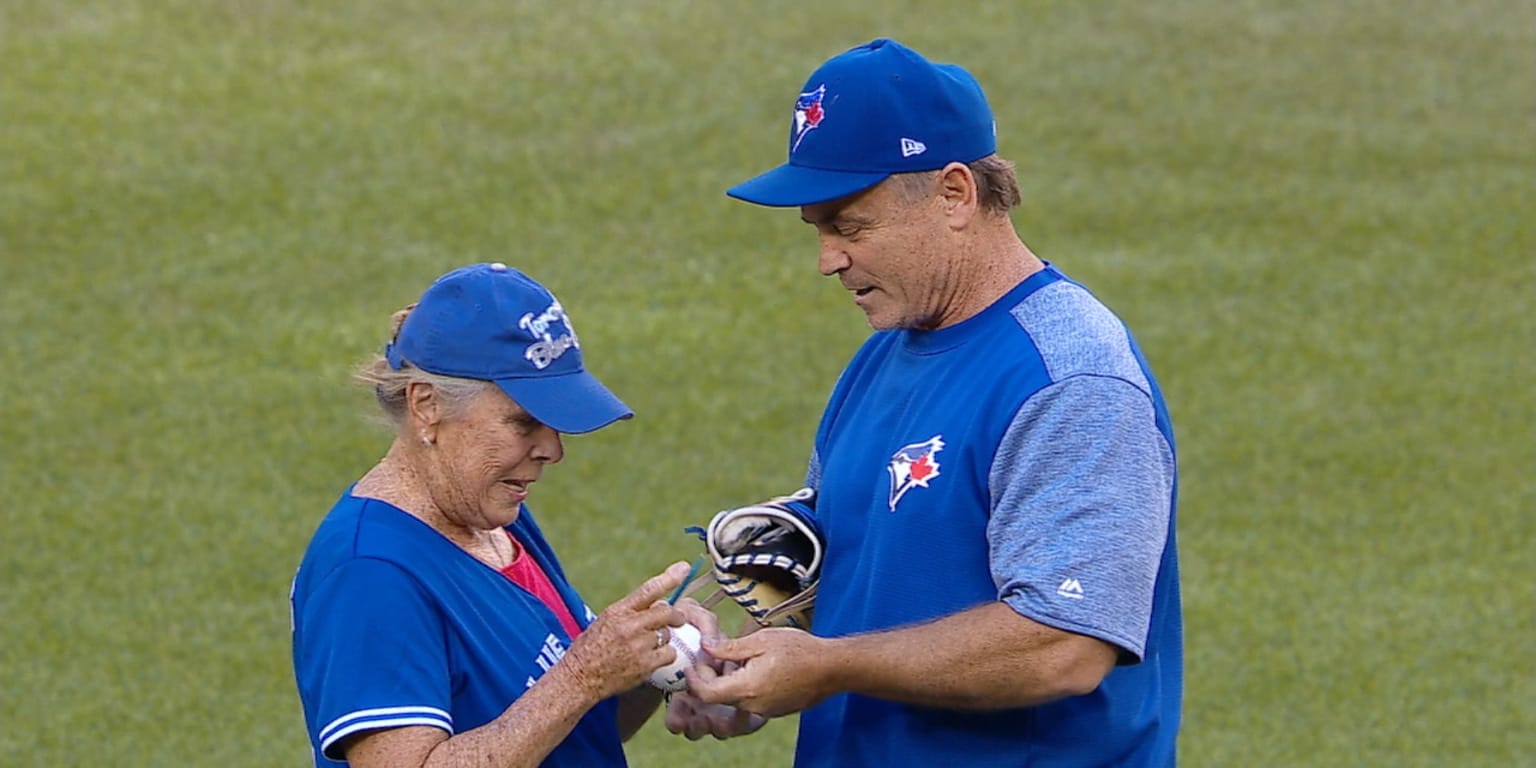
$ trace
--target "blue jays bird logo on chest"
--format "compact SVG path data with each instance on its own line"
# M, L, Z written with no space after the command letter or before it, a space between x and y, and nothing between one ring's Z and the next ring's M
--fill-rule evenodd
M930 482L940 475L940 464L935 456L946 446L940 434L926 440L905 446L894 453L888 465L888 470L891 482L889 500L889 508L893 513L900 499L913 487L927 488Z
M815 90L802 93L798 96L795 106L794 121L794 140L791 147L792 152L798 147L800 143L809 132L819 126L825 116L823 101L826 89L824 85L819 85Z

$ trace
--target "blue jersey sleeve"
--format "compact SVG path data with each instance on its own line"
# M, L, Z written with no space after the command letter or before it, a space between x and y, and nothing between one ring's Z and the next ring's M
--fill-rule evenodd
M347 562L317 582L301 604L296 604L295 663L298 682L314 741L328 759L342 760L337 748L344 739L362 731L424 725L453 732L445 627L439 614L415 580L393 564L381 560L359 559Z
M1175 469L1172 451L1156 424L1153 402L1145 391L1124 379L1095 375L1076 375L1042 389L1025 402L1008 427L990 471L993 508L988 527L990 565L1000 598L1027 618L1064 630L1099 638L1122 649L1122 662L1139 661L1144 652L1160 558L1166 542Z

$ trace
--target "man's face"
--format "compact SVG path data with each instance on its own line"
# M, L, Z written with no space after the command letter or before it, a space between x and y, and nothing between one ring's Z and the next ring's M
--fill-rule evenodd
M954 274L942 245L948 231L937 194L918 195L909 193L902 180L888 179L870 190L846 198L802 207L802 218L817 229L820 242L819 270L824 276L837 276L844 287L854 293L854 300L875 330L936 328L942 323L948 297L955 295Z

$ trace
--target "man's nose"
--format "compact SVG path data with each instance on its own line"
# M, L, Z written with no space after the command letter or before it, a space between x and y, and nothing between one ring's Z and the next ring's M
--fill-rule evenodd
M850 260L842 246L840 239L826 235L820 235L820 250L818 262L818 267L821 274L825 276L832 276L850 267Z

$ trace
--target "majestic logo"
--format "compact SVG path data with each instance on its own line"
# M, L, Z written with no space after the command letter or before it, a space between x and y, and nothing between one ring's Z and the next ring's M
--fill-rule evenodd
M540 314L527 313L520 318L518 325L540 340L526 347L524 356L536 369L542 370L550 365L570 348L579 348L579 341L568 317L559 302L555 301ZM565 328L565 333L557 337L552 334L550 325L559 321Z
M795 105L794 124L794 139L790 151L793 152L808 133L820 125L825 116L823 101L825 94L825 85L820 85L815 90L802 93L798 97Z
M1083 599L1085 595L1079 579L1069 577L1062 582L1056 591L1058 595L1066 598L1075 599Z
M931 480L939 476L941 467L935 456L946 446L941 436L937 435L925 441L904 446L893 455L888 465L888 470L891 482L889 504L890 511L894 512L899 501L908 490L914 487L928 487Z

